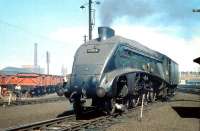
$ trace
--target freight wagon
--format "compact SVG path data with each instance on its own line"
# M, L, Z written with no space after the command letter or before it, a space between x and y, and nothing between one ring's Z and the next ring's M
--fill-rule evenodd
M17 73L19 74L11 75L4 75L6 74L0 75L0 84L1 88L5 88L8 90L12 91L16 91L16 89L19 93L19 89L22 94L28 93L32 96L40 96L45 94L54 93L58 87L62 85L63 81L63 76L51 75L40 74L30 73Z

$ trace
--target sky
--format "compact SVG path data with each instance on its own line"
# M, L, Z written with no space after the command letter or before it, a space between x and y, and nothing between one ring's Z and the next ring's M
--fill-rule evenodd
M46 68L46 51L50 51L50 74L61 74L61 66L67 67L68 73L71 73L74 55L78 47L83 43L84 35L88 35L88 8L80 9L81 4L87 6L88 0L0 0L0 69L8 66L21 67L21 65L33 65L34 57L34 43L38 43L38 63L41 67ZM97 27L102 26L110 26L115 30L116 34L127 38L135 40L152 49L167 55L178 63L181 71L197 71L199 66L192 62L194 58L200 57L200 13L195 13L191 10L195 8L200 8L200 4L199 0L122 0L99 0L101 5L95 5L95 25L93 29L93 38L97 37Z

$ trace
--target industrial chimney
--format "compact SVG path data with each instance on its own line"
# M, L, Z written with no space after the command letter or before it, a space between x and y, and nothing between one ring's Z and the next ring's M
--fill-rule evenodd
M34 68L37 68L38 64L37 66L37 43L35 43L34 46Z
M46 56L47 68L47 73L49 76L49 67L50 59L50 55L48 51L46 52Z
M106 39L111 37L115 35L115 31L112 29L108 27L98 27L99 40L101 41L102 40L106 40Z

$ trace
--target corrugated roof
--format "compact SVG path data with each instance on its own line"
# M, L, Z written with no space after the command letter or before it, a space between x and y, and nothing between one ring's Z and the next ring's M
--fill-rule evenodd
M5 67L7 68L2 68L4 69L0 70L0 74L3 75L14 75L20 73L33 73L31 70L23 68L11 67Z

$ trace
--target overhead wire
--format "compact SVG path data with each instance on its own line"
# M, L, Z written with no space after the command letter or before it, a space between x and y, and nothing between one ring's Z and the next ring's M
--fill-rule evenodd
M33 32L20 26L6 22L0 19L0 24L2 24L12 28L14 28L18 30L22 31L28 34L29 35L31 35L33 37L38 37L42 39L48 40L49 41L58 43L62 43L67 44L65 42L61 42L61 41L54 40L44 35L43 35L36 33Z

